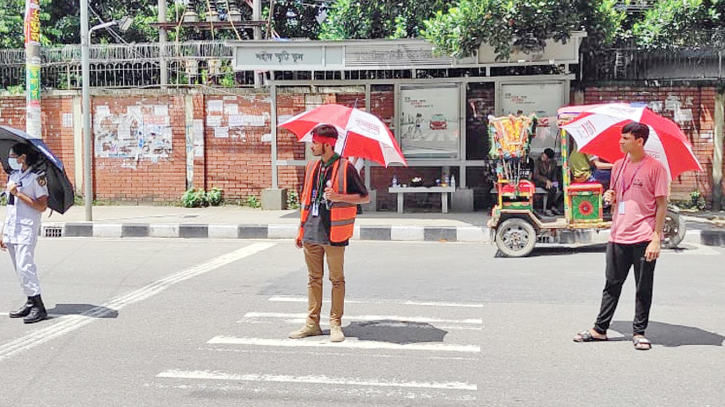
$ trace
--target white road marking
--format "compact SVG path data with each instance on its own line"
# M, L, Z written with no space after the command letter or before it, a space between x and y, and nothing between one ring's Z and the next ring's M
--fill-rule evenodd
M422 306L453 307L478 308L483 308L485 305L478 303L467 303L445 302L420 301L402 300L370 300L366 301L360 300L351 300L345 299L346 304L386 304L399 305ZM272 296L267 300L271 302L298 302L307 303L307 297L293 296ZM323 300L323 302L328 303L331 301L329 300Z
M258 349L244 349L221 347L201 347L197 349L203 351L223 353L227 352L236 353L262 354L303 355L310 355L319 356L320 352L308 351L303 351L295 349L290 350ZM409 359L418 361L422 359L456 361L467 361L480 362L480 358L474 357L448 356L425 356L409 354L391 354L365 353L366 358L401 359ZM350 352L325 352L325 356L339 356L350 357Z
M476 396L469 392L458 392L452 393L437 389L428 389L424 390L418 389L366 387L349 387L344 389L337 389L335 393L339 395L343 394L353 398L365 398L370 405L369 399L373 397L398 398L403 398L407 400L422 399L428 402L435 399L443 399L448 401L469 403L477 400ZM199 382L176 384L166 384L156 382L152 383L145 383L143 387L162 389L173 389L203 391L252 393L256 399L263 394L271 394L288 396L291 394L295 397L299 396L298 390L293 389L289 390L278 387L266 387L262 386L250 387L250 383L231 384L224 382L218 385L209 385L210 382ZM309 395L314 394L326 395L329 390L321 386L306 386L305 394ZM410 405L410 401L406 401L406 405Z
M386 387L454 390L477 391L477 385L463 382L427 382L405 381L384 381L376 379L344 378L335 378L323 375L307 376L276 375L266 374L235 374L216 371L194 371L168 370L158 374L156 377L161 378L206 380L240 381L249 382L266 382L312 384L342 385L359 386Z
M483 327L473 326L445 325L415 326L405 325L405 323L401 321L380 321L374 325L377 327L402 327L416 329L431 329L435 328L449 330L461 330L482 331ZM271 324L273 321L266 321L253 318L245 319L237 321L237 323L260 324ZM300 325L306 323L306 318L297 318L295 319L284 319L283 322L293 325ZM325 327L329 327L329 322L323 322L320 322L320 326ZM277 324L277 321L273 322Z
M455 352L478 353L482 352L480 346L472 345L461 345L438 343L420 343L400 344L388 342L374 341L361 341L354 338L348 338L343 342L337 343L333 343L326 339L321 340L317 340L310 338L304 340L286 339L271 339L223 336L216 336L208 341L207 344L242 345L258 346L281 347L312 347L333 349L340 348L373 350L378 349L403 350L440 352Z
M483 323L482 319L473 319L453 320L425 317L412 317L385 315L361 315L357 316L345 316L345 319L356 321L385 321L406 322L429 323L443 323L466 324L477 324L479 325ZM273 313L249 312L244 315L245 318L271 318L294 319L306 318L306 314L302 313Z
M156 281L146 286L128 293L78 315L69 316L58 322L0 346L0 360L6 359L20 352L27 350L78 329L92 322L97 318L101 318L117 311L129 305L142 301L160 293L173 285L219 268L272 247L278 243L256 243L215 258L207 262Z

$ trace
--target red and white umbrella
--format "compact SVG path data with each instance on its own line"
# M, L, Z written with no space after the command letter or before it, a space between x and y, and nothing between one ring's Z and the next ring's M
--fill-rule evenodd
M296 116L279 125L279 127L292 131L298 137L298 141L305 142L312 142L312 130L320 124L328 124L336 127L340 136L335 147L335 151L344 157L355 157L368 159L386 167L392 163L400 163L407 166L407 163L391 131L378 117L360 110L336 104L326 104Z
M649 126L650 132L645 148L646 153L663 163L671 179L688 170L703 170L693 152L691 143L676 123L655 113L647 107L620 103L610 103L612 104L595 105L585 110L574 120L561 127L573 137L577 144L580 152L596 155L610 162L614 162L624 156L620 149L619 144L622 127L631 122L637 122Z

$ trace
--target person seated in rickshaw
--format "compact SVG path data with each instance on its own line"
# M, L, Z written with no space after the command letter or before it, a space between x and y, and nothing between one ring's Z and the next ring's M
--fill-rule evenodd
M550 148L546 148L542 154L535 160L533 179L535 185L547 191L547 205L551 208L541 208L547 216L551 216L552 213L558 215L557 203L558 191L558 169L554 151Z
M569 156L569 167L571 170L573 182L578 183L594 182L601 183L604 190L609 189L612 164L603 160L598 157L579 152L574 142L572 140L572 150Z

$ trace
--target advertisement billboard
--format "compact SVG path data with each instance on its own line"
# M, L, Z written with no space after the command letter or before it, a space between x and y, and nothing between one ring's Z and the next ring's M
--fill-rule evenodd
M401 129L400 133L401 147L405 157L409 159L421 159L442 158L455 159L459 157L460 149L460 85L430 87L426 86L401 86L400 103L400 121Z

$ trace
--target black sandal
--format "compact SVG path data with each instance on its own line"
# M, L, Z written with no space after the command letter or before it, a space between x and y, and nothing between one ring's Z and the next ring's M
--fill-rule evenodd
M578 333L579 338L574 337L573 341L576 342L590 342L603 341L607 341L608 339L607 337L601 338L594 337L589 330L587 330Z
M633 339L633 344L635 349L644 351L649 350L652 348L652 344L650 340L643 336L634 336Z

